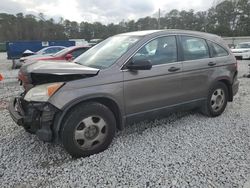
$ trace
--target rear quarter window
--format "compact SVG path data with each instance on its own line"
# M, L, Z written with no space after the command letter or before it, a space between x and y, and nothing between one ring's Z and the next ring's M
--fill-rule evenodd
M213 42L209 41L208 40L208 44L209 44L212 57L220 57L227 56L229 55L228 51L221 46Z

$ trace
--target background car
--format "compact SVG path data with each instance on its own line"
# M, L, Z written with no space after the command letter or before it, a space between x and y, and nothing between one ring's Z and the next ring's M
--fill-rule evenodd
M21 62L30 58L35 58L40 57L44 55L51 55L56 53L66 48L67 47L61 46L49 46L51 47L47 47L40 50L36 52L33 52L33 55L27 56L25 56L21 58L20 59Z
M240 43L237 45L236 46L233 50L232 48L231 50L237 59L250 59L250 42L243 42L245 43Z
M67 47L61 46L49 46L51 47L47 47L40 50L34 53L35 54L39 55L50 54L54 54L66 48Z
M31 57L24 61L23 63L33 63L41 60L46 61L70 61L74 59L86 51L91 47L87 46L73 46L64 49L52 55L44 55L35 57Z
M28 59L41 57L45 55L51 55L56 53L66 48L67 47L61 46L49 46L51 47L47 47L40 50L36 52L33 52L29 50L25 50L23 53L21 58L19 59L13 60L13 63L12 68L15 69L21 67L24 61L28 60Z

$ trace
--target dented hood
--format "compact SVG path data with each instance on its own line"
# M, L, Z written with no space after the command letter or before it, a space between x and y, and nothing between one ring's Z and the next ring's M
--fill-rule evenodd
M98 74L99 70L99 69L92 68L84 66L71 62L58 62L44 61L40 61L35 63L34 63L26 65L26 64L22 66L19 72L18 77L26 91L33 87L33 86L46 83L59 82L65 82L74 80L81 79L88 77L92 77Z
M88 75L92 74L97 74L99 71L99 69L87 67L82 65L71 62L59 62L43 61L39 61L39 62L25 66L25 64L22 68L26 73L43 74L65 75L87 74Z

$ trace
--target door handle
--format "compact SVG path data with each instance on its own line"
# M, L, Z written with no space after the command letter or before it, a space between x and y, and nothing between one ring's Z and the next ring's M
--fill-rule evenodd
M209 62L208 64L209 66L213 66L217 64L214 62Z
M167 70L170 72L175 72L181 69L177 67L172 67Z

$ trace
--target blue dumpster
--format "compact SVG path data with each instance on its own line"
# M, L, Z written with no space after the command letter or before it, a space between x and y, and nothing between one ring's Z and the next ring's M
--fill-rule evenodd
M35 52L36 52L43 48L50 46L63 46L68 47L73 46L75 45L75 41L70 41L66 40L64 41L60 40L62 41L14 41L6 42L7 58L10 59L19 59L22 55L22 54L25 50L29 50Z

